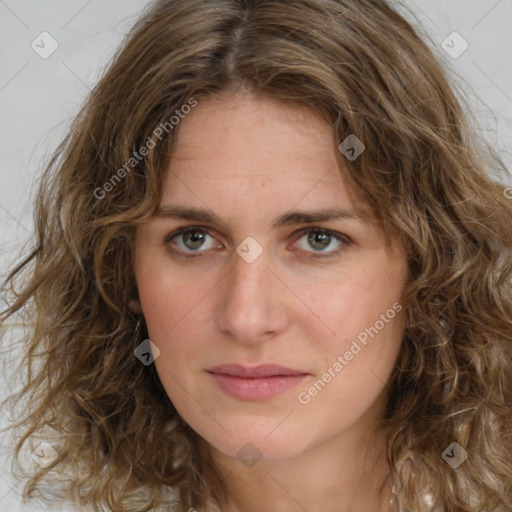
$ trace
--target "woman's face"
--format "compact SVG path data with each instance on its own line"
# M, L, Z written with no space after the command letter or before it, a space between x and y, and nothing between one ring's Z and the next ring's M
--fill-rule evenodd
M180 122L179 135L163 187L162 215L139 227L136 238L135 272L140 302L151 341L161 350L155 362L160 381L181 416L193 429L224 455L245 458L287 459L331 441L349 430L371 428L383 412L387 383L399 351L403 329L400 299L406 276L406 256L398 247L392 254L386 250L383 234L377 225L351 214L353 206L364 209L364 203L352 204L344 178L345 168L330 126L310 109L239 95L200 100L197 106Z

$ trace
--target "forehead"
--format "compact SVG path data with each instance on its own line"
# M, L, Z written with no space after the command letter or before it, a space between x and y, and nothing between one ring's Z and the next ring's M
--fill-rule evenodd
M338 150L332 127L317 112L300 105L281 102L277 100L240 94L201 99L193 111L181 121L164 181L164 196L183 196L187 187L193 186L196 191L211 197L215 193L234 193L271 198L273 192L280 191L282 202L298 200L300 195L306 203L321 194L325 201L333 200L344 202L347 206L351 203L344 165Z

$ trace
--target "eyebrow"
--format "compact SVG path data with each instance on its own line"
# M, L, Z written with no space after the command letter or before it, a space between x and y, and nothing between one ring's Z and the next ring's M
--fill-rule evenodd
M293 210L282 215L276 219L271 229L298 224L309 224L337 220L352 220L364 223L368 223L368 216L358 212L353 208L345 209L326 208L317 210ZM173 218L185 220L215 224L219 225L226 229L227 227L226 223L210 210L203 208L189 207L171 204L160 205L153 217L160 218Z

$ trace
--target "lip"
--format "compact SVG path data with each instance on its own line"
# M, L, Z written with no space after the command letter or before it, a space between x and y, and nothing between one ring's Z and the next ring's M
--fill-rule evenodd
M231 396L241 400L255 401L268 399L273 397L296 386L305 378L309 375L308 373L274 364L266 364L254 367L248 367L236 364L225 364L208 369L207 371L219 387L226 393Z
M274 364L265 364L254 367L248 367L238 364L223 364L209 369L208 372L216 374L222 374L236 377L253 378L260 378L278 376L290 376L305 375L308 373L302 371L289 368Z

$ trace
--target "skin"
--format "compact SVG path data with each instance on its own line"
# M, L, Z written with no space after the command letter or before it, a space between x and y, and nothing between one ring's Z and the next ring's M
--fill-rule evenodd
M352 219L340 219L271 228L275 219L291 210L366 207L361 201L354 203L343 158L330 126L315 112L306 108L240 93L204 99L180 123L177 142L163 185L162 203L210 209L222 222L201 222L172 218L156 218L140 226L136 234L134 268L139 297L131 307L144 315L150 337L161 352L154 362L164 388L183 419L207 442L216 466L225 479L229 497L222 504L222 512L325 511L389 510L390 489L386 479L389 468L384 456L386 434L377 424L383 415L388 382L400 348L404 326L403 312L396 314L308 404L299 403L298 393L308 389L349 349L353 340L400 300L407 275L407 257L400 246L387 251L382 232L375 223ZM270 362L310 374L296 387L269 399L256 401L239 400L224 393L205 370L225 362L252 366ZM340 241L327 237L328 247L308 244L307 228L328 229L350 238ZM252 236L264 251L250 264L237 254L236 247L248 236ZM182 226L200 226L205 242L199 247L185 237L167 238ZM252 467L245 466L236 453L250 441L262 458ZM186 251L197 256L185 260Z

